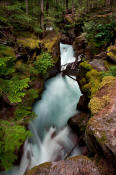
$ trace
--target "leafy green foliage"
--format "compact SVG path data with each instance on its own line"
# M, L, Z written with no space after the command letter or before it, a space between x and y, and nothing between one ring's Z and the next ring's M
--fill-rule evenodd
M28 136L30 135L29 131L26 131L26 130L23 126L19 125L18 124L14 122L10 122L2 120L0 122L0 160L2 165L5 169L9 169L12 165L12 164L16 159L15 150L19 149L19 148L24 142L27 137Z
M26 120L26 121L29 120L35 116L34 111L33 113L31 107L22 105L23 104L19 104L16 108L15 115L15 119L18 120L23 119L23 121Z
M3 92L8 96L8 100L9 99L11 103L17 103L22 101L22 100L21 98L25 96L26 92L22 91L30 85L28 84L30 80L31 79L27 78L21 80L17 77L14 77L9 80L4 80L3 83L4 81Z
M28 92L31 99L36 99L38 97L38 93L37 90L33 89L29 89L29 91Z
M37 57L37 59L34 64L35 64L35 68L39 71L37 72L43 76L46 76L48 69L53 66L53 63L52 58L50 54L46 52L44 52L44 53Z
M94 45L92 46L97 47L99 48L110 43L114 37L115 35L115 31L116 23L112 21L111 21L108 23L102 23L104 22L100 23L95 21L91 21L89 22L85 22L84 27L84 29L83 27L85 34L86 32L86 37L90 45Z
M110 66L109 70L106 72L102 73L103 78L105 76L112 76L116 77L116 66Z
M0 75L8 75L14 72L15 72L14 63L14 59L11 57L2 57L4 58L0 58Z
M7 19L1 16L0 17L0 23L7 24L8 24L8 23Z

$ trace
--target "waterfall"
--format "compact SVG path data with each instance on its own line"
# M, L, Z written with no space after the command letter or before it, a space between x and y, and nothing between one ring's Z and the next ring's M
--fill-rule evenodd
M57 161L65 158L70 152L77 143L77 137L70 129L67 125L68 119L77 112L76 107L78 101L81 94L79 87L77 82L68 77L62 77L60 74L55 77L47 81L45 87L45 91L43 92L41 100L37 101L33 108L33 110L38 116L29 124L29 128L33 135L31 139L27 139L24 146L24 153L19 167L14 167L11 171L1 173L1 175L23 175L26 170L31 168L44 162L53 161ZM71 62L75 61L74 52L72 46L68 45L60 44L61 58L61 64L64 65ZM80 151L78 146L76 146L71 155L79 155Z

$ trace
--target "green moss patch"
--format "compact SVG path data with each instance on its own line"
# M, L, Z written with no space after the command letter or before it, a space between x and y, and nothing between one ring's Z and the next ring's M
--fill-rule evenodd
M90 98L94 96L97 92L99 88L99 85L102 79L102 73L97 71L98 70L93 69L92 67L88 62L84 61L85 62L80 63L80 72L82 73L83 77L80 81L80 83L82 87L82 91L87 94L88 97Z
M37 39L29 38L19 38L17 41L18 44L23 46L24 47L31 48L29 49L34 49L39 48L39 43L41 43L41 41Z
M116 46L111 46L109 47L108 47L107 51L107 55L115 60L116 60Z
M0 45L0 57L6 57L6 56L15 58L15 53L13 49L14 48L8 47L10 46Z

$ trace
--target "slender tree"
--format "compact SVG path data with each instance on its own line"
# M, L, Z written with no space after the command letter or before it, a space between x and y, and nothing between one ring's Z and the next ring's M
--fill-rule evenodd
M68 12L68 5L69 1L67 0L65 0L65 2L66 12Z
M74 16L74 0L72 0L72 13Z
M49 7L49 0L46 0L46 9L48 15Z
M41 28L44 29L44 0L41 0L41 5L40 3L41 9Z
M29 12L28 7L28 0L25 0L26 13L28 16L28 10Z

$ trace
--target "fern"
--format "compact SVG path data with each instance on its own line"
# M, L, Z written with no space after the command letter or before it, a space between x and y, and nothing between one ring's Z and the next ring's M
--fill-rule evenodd
M32 108L30 107L25 106L20 104L20 106L19 104L16 108L15 115L15 119L18 120L22 119L24 120L26 120L24 119L29 120L35 116L35 114L36 113L32 112Z
M43 76L46 76L47 74L48 69L53 66L53 63L52 58L50 54L46 52L44 52L44 53L37 57L37 61L34 62L35 66L35 68L39 71L37 72Z
M0 58L0 75L8 75L14 72L15 72L14 63L14 58L10 57L2 57L4 58Z
M21 80L17 77L14 77L9 80L4 80L3 92L7 95L9 100L10 100L11 103L17 103L22 101L22 97L24 97L26 93L27 92L22 91L26 88L29 87L29 84L28 84L30 80L31 79L27 78Z
M110 66L109 71L105 72L102 73L103 78L105 76L112 76L116 77L116 66Z
M5 169L9 169L12 165L12 164L16 158L17 158L15 154L15 150L19 149L19 147L23 144L25 140L30 134L30 132L26 130L23 126L19 125L15 122L10 122L2 120L0 122L0 160L2 165Z

